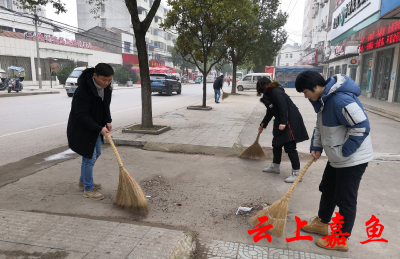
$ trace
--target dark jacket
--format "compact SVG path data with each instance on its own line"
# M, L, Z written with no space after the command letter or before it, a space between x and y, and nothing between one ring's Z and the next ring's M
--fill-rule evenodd
M219 77L214 81L213 88L218 90L222 88L223 86L223 79L221 76Z
M289 96L285 93L283 88L275 88L269 93L265 92L263 96L260 100L267 108L267 112L262 122L263 124L263 128L266 128L272 117L275 117L273 128L273 137L274 135L272 146L278 146L282 145L287 142L292 141L298 143L309 139L309 137L306 129L301 115L296 105L292 101ZM282 124L286 125L285 130L279 130L279 125Z
M69 147L78 154L88 158L92 157L97 139L102 129L106 124L112 122L110 111L111 95L111 89L110 85L104 89L104 102L100 97L94 84L93 79L94 68L89 68L84 70L78 79L78 87L75 92L72 100L71 109L68 122L67 131L67 135Z

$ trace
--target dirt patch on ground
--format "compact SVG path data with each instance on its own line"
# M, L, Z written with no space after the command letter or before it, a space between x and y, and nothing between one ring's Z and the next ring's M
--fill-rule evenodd
M69 253L65 251L48 252L48 253L33 252L31 253L20 250L0 250L0 255L5 255L5 258L9 258L30 259L34 258L49 259L63 259L68 257Z

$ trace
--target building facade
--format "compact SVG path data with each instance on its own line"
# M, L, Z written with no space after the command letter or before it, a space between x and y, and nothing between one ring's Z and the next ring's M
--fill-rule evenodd
M134 33L131 21L131 17L123 0L110 0L106 1L102 4L98 20L94 18L95 14L90 14L90 10L94 7L83 1L77 1L78 19L78 27L85 30L89 30L95 27L114 28L133 34ZM177 38L177 36L169 32L165 32L159 27L168 11L165 6L161 4L150 26L146 36L146 41L148 44L148 50L149 60L153 60L150 64L162 63L168 66L173 66L170 51L173 47L173 40ZM137 2L140 20L144 20L153 4L153 0L138 0ZM135 42L132 42L133 53L137 52Z
M278 53L277 57L275 58L275 62L276 66L293 66L300 60L302 53L302 51L298 43L294 43L293 45L289 44L285 44Z
M0 30L7 31L15 32L24 33L28 31L35 31L35 27L32 19L20 16L9 11L0 8ZM26 10L17 8L12 0L0 0L0 6L8 9L14 11L20 12L26 14L30 14L30 12ZM38 27L38 31L41 33L53 35L54 28L52 26L45 24L40 24ZM46 11L44 7L36 14L42 17L46 17Z
M50 79L52 64L56 64L60 67L67 63L77 66L94 66L99 63L107 63L115 67L122 64L122 55L111 53L104 49L91 44L91 42L83 42L70 39L66 39L48 35L39 34L39 40L40 62L43 85L50 85ZM7 70L7 67L14 66L23 67L26 73L24 85L38 85L36 64L37 60L37 53L35 37L26 37L25 33L20 33L8 31L4 31L0 35L0 68Z
M357 47L359 53L356 80L361 89L362 95L368 98L373 98L388 102L400 102L400 80L399 76L400 72L399 58L400 52L400 1L396 0L366 1L359 1L355 4L351 4L349 0L341 0L338 4L333 16L332 37L332 44L336 46Z

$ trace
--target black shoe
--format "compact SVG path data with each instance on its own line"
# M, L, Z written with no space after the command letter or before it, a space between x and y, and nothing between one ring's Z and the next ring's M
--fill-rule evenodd
M217 102L215 103L219 103L221 102Z

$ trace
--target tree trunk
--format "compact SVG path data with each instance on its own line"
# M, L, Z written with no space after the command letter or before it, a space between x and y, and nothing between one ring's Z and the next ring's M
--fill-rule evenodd
M136 43L138 54L140 72L141 82L141 88L142 110L142 114L141 127L149 128L153 126L152 116L151 89L149 73L149 66L147 50L147 46L145 40L145 33L139 32L135 32Z
M236 78L237 66L237 62L234 58L232 61L233 70L232 73L232 88L231 92L232 94L236 94Z
M206 81L207 73L206 75L207 67L207 61L208 60L204 59L203 76L203 101L202 106L205 107L206 107L206 100L207 84L207 79Z

